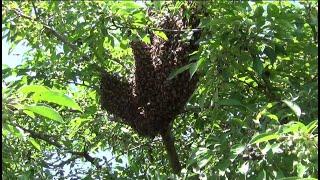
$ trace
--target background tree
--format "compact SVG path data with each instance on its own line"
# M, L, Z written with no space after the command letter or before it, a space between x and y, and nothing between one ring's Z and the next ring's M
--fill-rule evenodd
M168 2L164 1L139 3L128 1L117 2L89 1L70 2L66 1L16 2L5 1L2 8L3 36L11 45L11 49L19 43L24 43L32 49L27 52L23 63L14 68L2 66L3 84L2 132L3 174L4 179L14 179L18 177L50 178L56 176L63 178L71 178L82 177L100 179L126 177L137 179L146 177L163 179L178 177L173 175L160 138L148 138L140 136L131 127L119 123L118 117L101 110L99 90L102 69L122 79L129 79L135 66L134 55L130 42L139 41L150 44L153 39L150 33L166 41L173 29L157 26L162 17L168 15L173 16L184 10L182 15L184 23L190 21L195 12L200 21L198 27L189 27L181 32L183 39L192 39L196 28L202 30L198 41L199 49L189 54L190 62L183 66L170 71L167 79L173 79L184 73L192 76L196 73L199 78L198 87L179 116L174 120L172 133L176 140L175 145L183 168L180 176L187 179L210 178L270 179L289 177L318 177L317 150L317 92L318 11L316 2L291 3L287 2L258 2L254 3L229 1L213 2ZM5 78L16 75L17 80L10 81ZM86 168L77 165L89 162ZM106 152L99 158L97 152ZM112 156L106 156L107 152L112 152ZM70 168L70 173L63 172Z

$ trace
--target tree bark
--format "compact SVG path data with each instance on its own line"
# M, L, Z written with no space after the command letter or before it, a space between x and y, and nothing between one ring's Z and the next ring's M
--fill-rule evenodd
M160 132L160 134L162 138L164 144L168 155L170 165L172 169L175 174L180 174L181 170L181 165L179 161L178 155L174 146L174 139L171 134L170 129L171 128L167 128L167 129Z

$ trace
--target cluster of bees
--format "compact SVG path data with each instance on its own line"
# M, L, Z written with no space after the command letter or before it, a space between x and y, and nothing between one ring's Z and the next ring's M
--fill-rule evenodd
M193 43L197 40L187 41L182 41L182 31L164 31L168 39L166 40L150 32L151 44L147 44L141 41L134 41L130 43L133 52L135 63L135 68L133 78L128 81L117 78L109 73L105 72L101 73L100 95L101 99L101 107L110 113L121 118L123 123L127 124L137 131L141 135L155 137L159 132L168 129L170 124L181 111L191 95L197 87L198 75L194 74L191 79L188 71L178 74L174 79L168 79L170 73L177 69L189 64L189 54L197 50L198 46ZM165 16L161 24L159 24L159 28L180 30L189 27L194 26L189 23L176 16Z

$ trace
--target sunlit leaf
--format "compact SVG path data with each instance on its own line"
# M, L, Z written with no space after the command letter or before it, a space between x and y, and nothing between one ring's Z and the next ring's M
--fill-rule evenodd
M295 103L291 101L287 100L283 100L282 102L283 102L295 113L298 118L300 118L301 114L301 110L299 106Z
M161 31L154 31L154 34L164 40L167 41L168 39L165 33Z
M197 156L199 156L208 152L209 149L208 148L200 147L199 147L197 152L194 154Z
M28 139L33 146L38 150L40 151L41 150L41 146L40 145L36 140L31 137L28 138Z
M48 87L40 85L26 85L22 87L17 91L22 93L26 95L27 95L32 92L40 92L49 91L50 89Z
M249 170L249 162L244 162L239 169L240 173L244 174L248 174L247 173Z
M235 145L231 148L231 152L232 154L230 158L231 161L234 161L235 158L245 150L245 146L240 144L236 145Z
M208 160L207 158L202 160L198 163L199 168L202 168L206 166L210 161L212 157L211 156Z
M64 106L66 106L75 110L77 110L81 111L81 109L79 105L71 98L61 93L54 91L43 91L35 93L32 97L32 99L36 101L45 101L55 103Z
M32 112L27 110L23 110L23 112L32 118L35 118L35 114Z
M315 120L311 122L306 126L306 131L304 132L309 133L314 132L312 131L318 127L318 120Z
M280 137L279 134L278 134L275 132L267 132L269 133L265 133L259 134L253 137L251 141L249 142L252 144L260 143L262 142L266 142L270 140L276 139Z
M48 118L54 120L54 121L62 123L63 121L63 119L57 111L50 107L42 105L28 105L23 108L30 111L32 111L34 113L35 113Z
M303 178L304 175L308 168L309 167L307 167L301 163L298 163L297 166L297 172L299 177L302 178Z
M143 42L147 44L151 44L150 37L149 35L145 35L142 40Z
M125 133L131 132L130 131L130 130L126 128L122 127L121 130Z
M289 133L291 132L296 133L300 131L302 129L306 129L306 127L303 123L299 122L294 122L296 121L292 122L291 122L283 126L282 133Z

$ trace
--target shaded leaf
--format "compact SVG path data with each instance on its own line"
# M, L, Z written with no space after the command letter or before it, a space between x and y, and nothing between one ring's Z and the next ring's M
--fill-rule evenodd
M308 178L294 177L286 177L278 179L279 180L318 180L315 178Z
M275 51L272 47L268 46L266 46L264 50L264 52L269 58L271 62L272 65L276 60L276 56Z
M190 67L189 71L190 75L190 80L201 65L202 65L205 59L206 58L202 58L196 62L191 64Z
M233 106L241 106L242 105L240 101L236 99L222 99L224 100L220 100L216 103L220 105Z
M257 58L253 60L253 68L256 73L260 76L262 75L264 69L263 64L263 62L258 58Z
M168 80L170 80L174 78L178 75L182 73L188 69L190 68L190 66L194 63L190 64L189 64L177 69L172 71L169 75Z
M269 3L267 7L267 12L268 16L273 17L277 17L279 13L279 9L275 4L271 3Z

